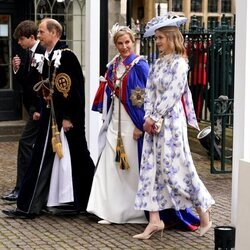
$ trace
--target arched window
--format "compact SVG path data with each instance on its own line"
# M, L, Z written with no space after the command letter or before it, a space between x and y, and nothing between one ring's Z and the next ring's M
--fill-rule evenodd
M85 33L85 0L34 0L34 4L35 14L34 12L35 21L39 24L40 20L46 17L53 18L60 22L63 28L63 33L61 39L67 43L70 49L72 49L77 56L83 68L85 68L84 61Z

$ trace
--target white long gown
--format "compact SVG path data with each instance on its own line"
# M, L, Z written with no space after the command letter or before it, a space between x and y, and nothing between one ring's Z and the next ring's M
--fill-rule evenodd
M138 184L139 172L137 150L137 143L133 138L133 133L134 125L125 110L123 106L121 106L121 132L126 154L128 155L129 170L121 170L115 160L115 154L117 138L118 118L118 99L115 97L114 110L110 124L108 128L106 145L102 154L94 176L91 192L87 208L87 211L96 215L101 218L114 223L147 223L145 216L143 211L135 210L134 207L134 202ZM133 155L133 158L129 156Z
M135 210L134 205L135 197L138 185L139 174L137 141L133 139L133 131L135 126L123 106L121 104L121 133L125 151L128 157L128 161L130 168L129 170L121 170L117 162L115 162L116 149L118 125L118 111L119 101L117 97L115 97L114 104L114 108L111 120L109 124L106 136L107 139L105 147L101 155L94 177L90 196L87 208L87 211L94 214L102 219L108 220L113 223L148 223L144 213L144 211Z

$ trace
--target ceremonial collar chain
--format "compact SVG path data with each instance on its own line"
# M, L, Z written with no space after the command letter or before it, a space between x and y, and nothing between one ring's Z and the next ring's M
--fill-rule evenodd
M113 74L113 83L116 88L118 88L121 82L121 81L125 76L131 68L132 66L132 62L129 64L125 66L125 70L121 76L119 77L117 77L117 68L119 64L120 57L116 57L118 58L115 60L114 59L112 72ZM117 79L119 81L117 85L116 83Z

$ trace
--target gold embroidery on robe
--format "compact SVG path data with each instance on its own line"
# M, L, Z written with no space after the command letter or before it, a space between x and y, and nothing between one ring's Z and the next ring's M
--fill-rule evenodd
M60 73L56 76L55 81L55 85L58 91L62 93L65 98L67 98L68 94L68 93L70 90L71 84L71 80L69 76L65 73Z

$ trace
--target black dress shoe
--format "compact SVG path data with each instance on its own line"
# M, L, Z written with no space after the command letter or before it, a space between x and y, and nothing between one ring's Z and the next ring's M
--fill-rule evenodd
M7 194L2 196L3 201L4 200L11 201L16 201L18 197L19 191L19 190L15 188L15 189L11 191L11 192Z
M63 216L79 215L80 213L81 212L77 210L73 207L75 206L69 205L64 205L62 206L46 207L43 211L43 212L54 215Z
M17 209L13 209L15 210L2 210L3 213L9 217L14 218L29 219L34 219L36 216L33 214L29 214L21 211Z

